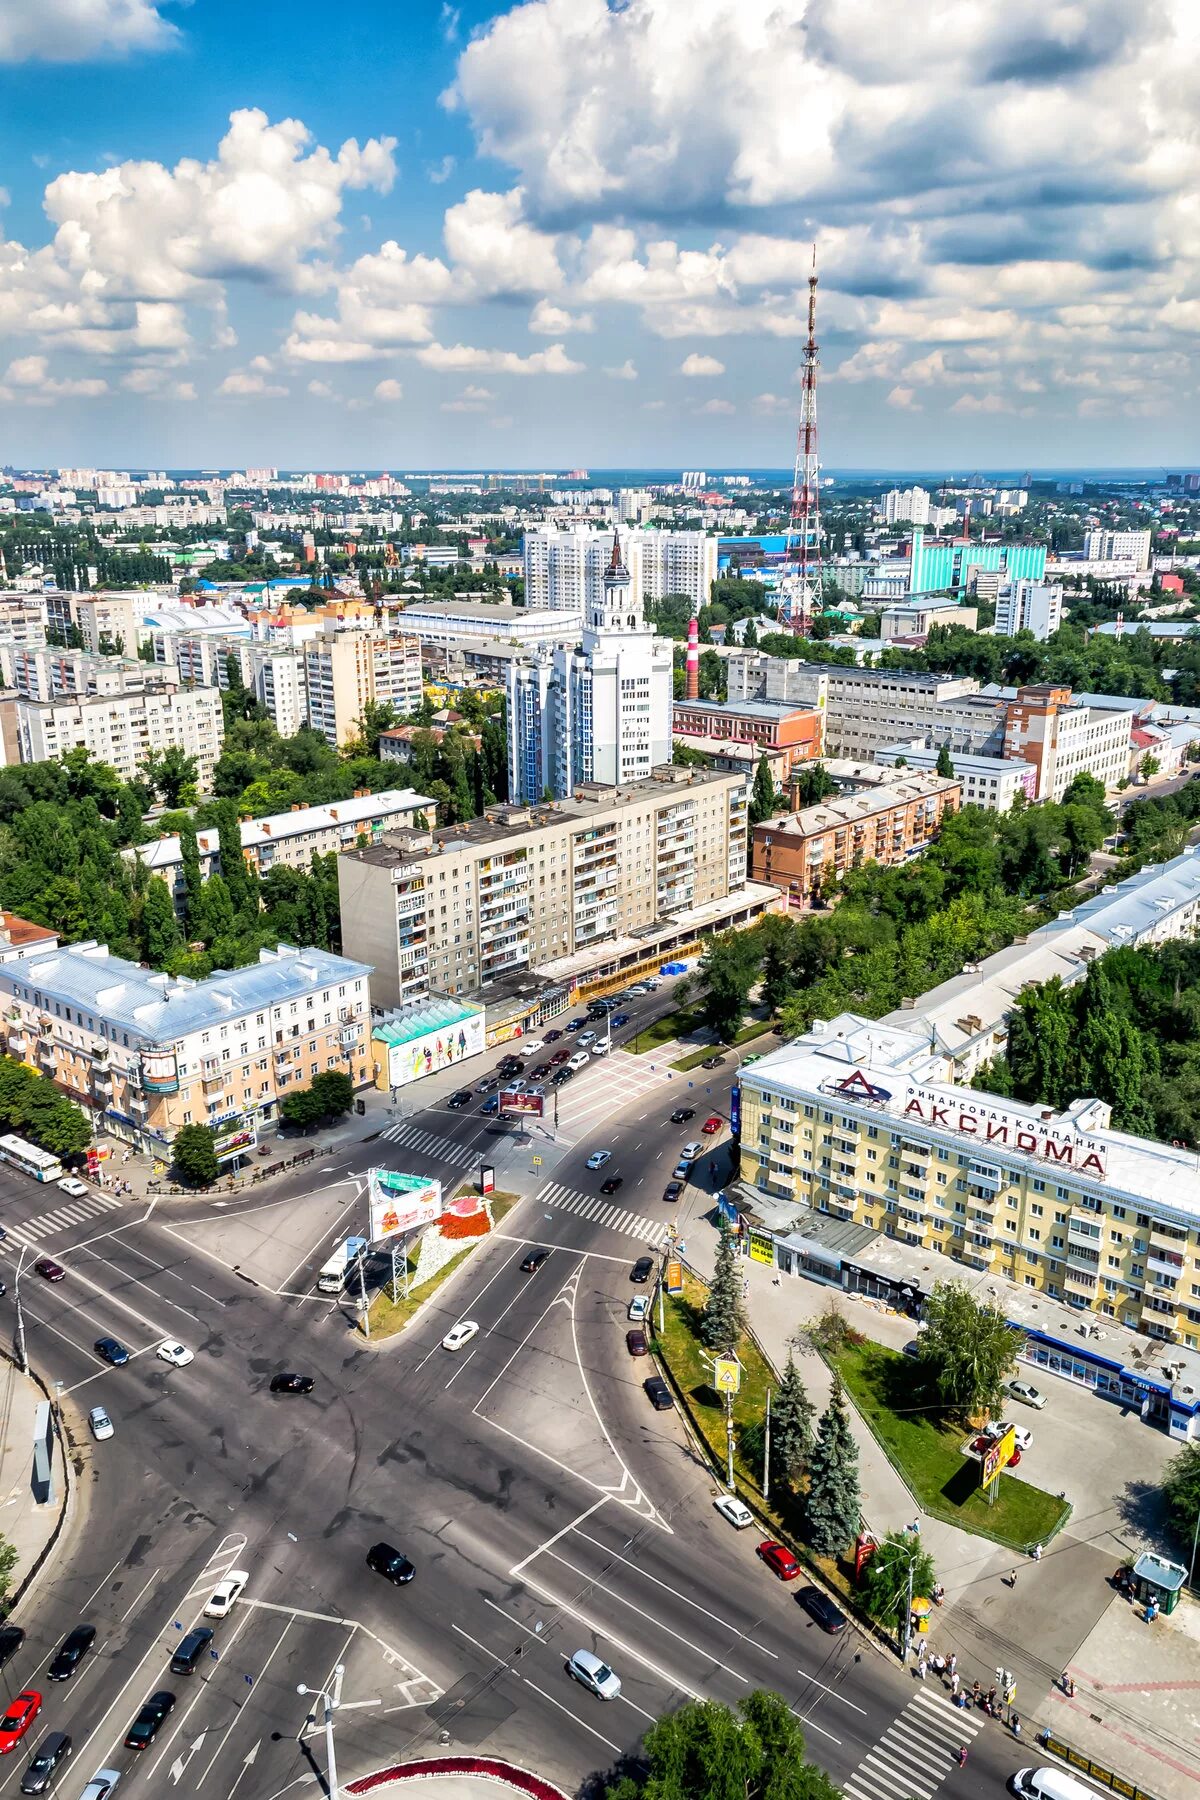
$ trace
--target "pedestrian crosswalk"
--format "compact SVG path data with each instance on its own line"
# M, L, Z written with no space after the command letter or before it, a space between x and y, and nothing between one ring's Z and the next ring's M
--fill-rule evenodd
M120 1208L123 1202L112 1194L90 1194L85 1198L78 1198L6 1228L9 1237L30 1247L37 1243L103 1214Z
M666 1224L630 1212L611 1203L606 1198L581 1194L551 1181L536 1196L537 1202L571 1213L589 1222L618 1231L652 1245L659 1245L666 1236Z
M958 1750L969 1745L983 1722L968 1709L958 1710L944 1694L923 1683L851 1776L840 1784L849 1800L929 1800L944 1778L958 1766Z
M461 1168L478 1166L484 1159L479 1152L433 1132L402 1122L398 1122L385 1128L381 1134L382 1138L395 1144L401 1149Z

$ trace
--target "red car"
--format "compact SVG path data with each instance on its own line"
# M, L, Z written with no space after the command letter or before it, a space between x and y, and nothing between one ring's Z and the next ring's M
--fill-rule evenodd
M0 1755L11 1752L24 1736L40 1712L42 1704L42 1694L33 1690L25 1690L15 1697L0 1721Z
M52 1282L57 1282L65 1279L65 1269L50 1258L44 1258L37 1261L34 1266L36 1272L44 1278Z
M566 1063L574 1052L569 1049L563 1049L555 1053L550 1059L550 1067L559 1066Z
M769 1540L758 1544L757 1554L780 1579L785 1581L797 1578L801 1572L800 1566L794 1555L782 1544Z
M704 1123L701 1129L704 1135L712 1135L718 1133L722 1130L724 1122L722 1118L716 1115L711 1115Z

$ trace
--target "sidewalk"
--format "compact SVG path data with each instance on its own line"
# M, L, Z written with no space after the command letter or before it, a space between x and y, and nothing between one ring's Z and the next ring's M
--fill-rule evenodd
M34 1424L38 1405L47 1397L31 1376L22 1374L8 1358L0 1358L0 1533L18 1551L9 1589L10 1595L17 1595L29 1578L58 1527L66 1502L67 1490L62 1448L57 1436L53 1441L54 1501L36 1500L32 1484Z

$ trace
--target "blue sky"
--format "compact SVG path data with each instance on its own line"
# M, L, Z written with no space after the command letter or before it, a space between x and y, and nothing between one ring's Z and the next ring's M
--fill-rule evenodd
M20 463L331 466L783 465L791 460L810 244L819 243L822 448L829 465L958 466L1196 462L1196 336L1200 329L1197 145L1191 117L1200 53L1187 0L955 0L642 0L532 0L515 7L365 0L341 10L307 0L0 0L0 457Z

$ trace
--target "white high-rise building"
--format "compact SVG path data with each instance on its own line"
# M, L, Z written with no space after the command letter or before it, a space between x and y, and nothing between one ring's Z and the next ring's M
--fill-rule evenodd
M905 490L893 489L884 497L884 518L887 525L902 522L925 525L930 522L931 499L927 491L917 486Z
M1142 530L1115 531L1095 528L1085 534L1083 554L1087 561L1127 561L1140 570L1148 566L1150 556L1151 532L1149 528Z
M524 540L525 601L528 607L587 612L601 599L611 546L607 534L584 525L566 529L540 528L526 532ZM669 594L684 594L697 609L708 604L717 569L717 538L700 531L631 530L624 535L624 555L634 593L640 598L660 599Z
M1063 588L1058 584L1036 583L1026 578L999 587L996 603L995 630L998 635L1012 636L1023 630L1031 632L1039 641L1045 641L1058 630L1062 620Z
M508 669L510 799L527 803L541 800L548 791L554 798L569 798L581 782L617 785L647 777L653 766L670 760L674 654L669 640L657 638L647 624L618 540L615 536L599 593L587 607L580 648L558 647Z

